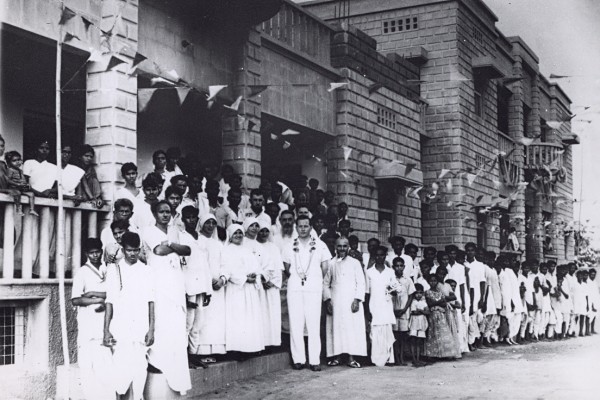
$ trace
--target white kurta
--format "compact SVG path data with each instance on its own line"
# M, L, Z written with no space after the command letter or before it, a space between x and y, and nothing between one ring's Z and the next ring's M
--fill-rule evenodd
M365 282L364 273L359 262L351 257L341 259L337 257L329 262L329 266L323 282L323 300L331 300L333 308L333 315L327 315L326 323L327 343L327 356L330 357L341 354L367 356L364 314L362 304L365 294ZM352 312L351 306L355 298L360 300L358 312Z
M225 286L217 290L213 290L210 303L207 307L197 309L201 315L196 318L189 336L189 352L192 354L207 355L214 354L223 354L226 352L225 345L225 319L226 315L225 302ZM221 262L221 258L223 246L219 240L215 238L208 238L200 234L198 239L200 247L205 248L208 254L208 266L211 274L212 280L219 280L222 275L227 280L227 272L222 269Z
M154 302L154 282L150 268L141 262L131 265L127 264L126 260L122 260L117 264L112 264L108 266L106 281L107 292L106 303L113 304L113 317L109 329L117 343L113 348L113 376L116 393L125 394L131 384L134 399L142 399L147 372L145 336L149 328L149 302Z
M179 232L180 244L190 247L191 251L190 255L184 257L185 261L183 268L185 282L185 291L188 296L204 293L208 295L212 295L212 276L209 266L208 253L208 249L205 245L205 241L200 241L200 235L196 240L188 231Z
M393 310L393 303L389 288L395 288L397 284L395 274L393 268L385 267L381 272L374 266L367 270L366 279L366 293L370 293L369 304L369 310L372 316L371 325L385 325L390 324L390 326L396 323L396 319Z
M265 340L265 346L279 346L281 343L281 317L281 306L280 291L282 284L282 280L283 262L278 248L273 242L268 242L259 245L262 249L259 254L261 259L260 261L261 273L264 282L271 282L274 286L273 288L260 290L263 314L263 328Z
M58 170L56 165L45 161L41 163L34 159L30 159L25 161L23 165L23 174L29 177L29 183L33 189L39 192L42 192L46 190L51 189L54 183L57 179Z
M229 244L224 249L221 260L222 268L229 272L229 280L225 292L226 318L226 351L253 352L264 350L264 338L261 303L259 293L261 286L261 272L255 255L247 248L241 245ZM247 282L247 275L253 273L257 275L256 282L252 283Z
M186 310L184 276L178 255L174 253L163 256L156 255L153 250L163 242L168 240L168 236L155 225L144 229L142 235L149 266L155 279L155 342L148 353L148 360L155 367L162 371L170 388L175 391L183 394L192 387L188 368L187 351ZM172 242L177 235L173 232L168 232Z

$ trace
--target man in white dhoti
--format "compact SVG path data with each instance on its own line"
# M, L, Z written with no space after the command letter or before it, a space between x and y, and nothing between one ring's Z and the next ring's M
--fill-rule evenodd
M305 326L308 333L308 348L310 368L314 371L321 371L319 355L321 351L320 326L323 283L323 276L327 266L327 261L331 258L331 254L325 244L311 233L311 228L308 216L299 216L296 225L298 237L294 239L292 245L287 247L282 254L286 274L288 278L287 299L289 313L290 329L290 345L294 369L302 369L306 361L304 338L304 330Z
M477 247L475 243L470 242L465 245L466 259L464 265L468 268L469 286L468 290L471 298L468 323L468 346L471 351L481 347L481 342L480 338L481 334L479 327L479 322L483 317L482 310L484 307L484 298L486 287L486 266L480 260L476 259L475 255Z
M362 304L365 294L365 282L364 273L359 261L348 256L349 246L348 238L339 238L336 242L337 257L329 261L329 267L325 276L323 286L323 297L326 305L327 315L326 325L327 339L327 357L334 357L328 362L329 366L339 365L341 354L348 354L348 366L355 368L362 367L354 358L354 356L367 356L364 314L362 310Z
M102 345L104 316L106 292L105 278L106 274L106 266L102 261L102 244L98 238L87 238L84 244L84 249L88 260L77 272L73 280L72 295L72 303L77 309L77 323L78 327L77 344L77 355L83 390L87 399L104 399L108 396L114 397L114 392L111 388L108 377L110 367L111 353L109 349Z
M112 264L108 267L106 282L106 312L104 322L104 331L103 344L113 349L113 371L114 389L116 393L124 398L142 399L144 386L146 381L148 363L146 359L147 347L154 343L154 284L150 268L137 260L140 250L140 238L136 233L126 232L123 236L122 241L124 257L118 264Z

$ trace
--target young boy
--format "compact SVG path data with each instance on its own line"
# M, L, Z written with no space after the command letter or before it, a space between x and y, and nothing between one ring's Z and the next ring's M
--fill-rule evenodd
M409 342L409 325L410 313L409 311L415 289L415 287L412 280L404 276L404 269L405 271L404 260L400 257L396 257L393 261L392 267L395 273L395 277L397 282L396 287L396 294L393 298L393 306L396 322L392 327L396 341L394 344L394 357L396 360L396 365L406 366L407 365L404 361L404 352Z
M106 311L104 321L104 331L103 344L113 350L113 359L114 388L121 399L130 398L137 400L142 399L148 365L146 357L147 347L154 343L154 288L150 268L138 261L140 249L140 239L138 234L126 231L121 240L125 257L117 264L112 264L108 269L106 280Z
M17 215L24 215L21 202L21 195L26 195L29 199L29 214L36 216L40 216L35 210L35 197L28 182L23 173L22 170L23 161L21 155L16 151L11 151L6 154L5 158L7 165L7 173L6 177L8 182L8 187L13 196L16 209Z
M111 351L102 345L102 338L106 292L105 279L106 267L102 260L102 244L98 238L87 238L84 243L84 250L88 260L77 272L74 278L71 297L72 303L77 309L78 336L77 337L78 361L84 393L86 399L105 399L114 394L109 388L107 377L110 366Z

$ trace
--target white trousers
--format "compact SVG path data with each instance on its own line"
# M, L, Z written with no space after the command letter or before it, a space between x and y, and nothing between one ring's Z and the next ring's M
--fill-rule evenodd
M313 292L291 291L287 291L287 300L289 316L291 356L294 364L299 363L303 365L306 361L304 338L304 331L305 327L308 334L308 347L309 363L312 365L320 364L321 341L320 336L321 305L322 301L322 296L321 292Z

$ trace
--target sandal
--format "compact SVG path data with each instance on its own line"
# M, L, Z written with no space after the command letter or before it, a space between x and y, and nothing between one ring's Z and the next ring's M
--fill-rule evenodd
M334 359L330 361L326 364L331 367L335 366L339 366L340 365L340 361L338 359Z
M361 365L355 360L352 361L347 364L349 366L347 367L356 368L361 368Z
M216 363L216 359L212 357L201 358L201 362L206 363L204 364Z

